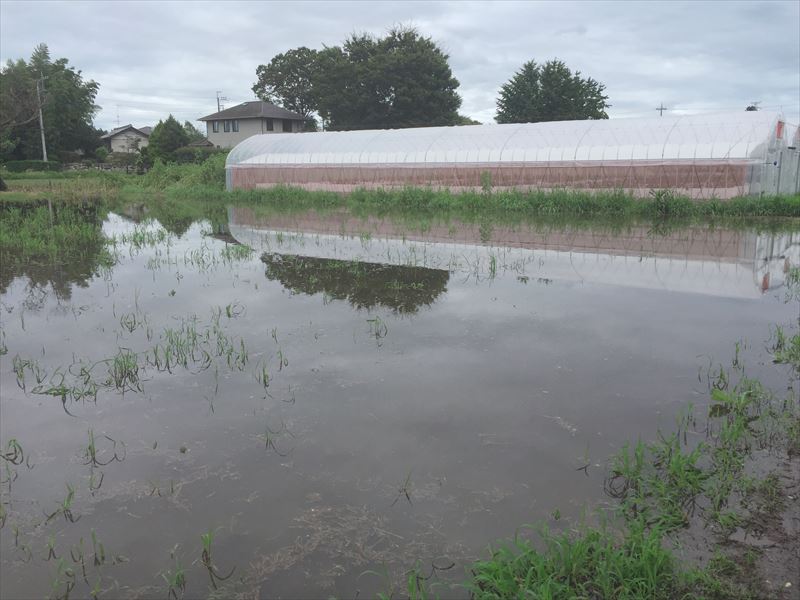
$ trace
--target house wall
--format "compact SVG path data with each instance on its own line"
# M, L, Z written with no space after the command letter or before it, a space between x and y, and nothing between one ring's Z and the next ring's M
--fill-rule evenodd
M136 151L135 141L139 140L138 148L142 148L147 146L149 142L149 138L131 131L126 131L111 138L109 142L110 152L116 152L127 153Z
M267 120L261 117L257 118L239 119L239 132L224 132L224 120L219 120L219 130L216 134L213 130L212 120L206 122L208 140L216 146L224 148L231 148L246 139L254 135L265 133L283 133L283 119L273 119L274 131L267 131ZM292 121L292 132L295 133L302 131L302 121Z

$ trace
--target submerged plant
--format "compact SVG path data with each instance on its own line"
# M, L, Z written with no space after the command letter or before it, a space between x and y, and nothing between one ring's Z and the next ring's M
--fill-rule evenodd
M2 458L13 465L19 465L23 463L25 459L22 447L16 439L12 438L8 442L4 451L0 451L0 458Z
M390 506L393 506L399 501L401 497L405 497L409 504L413 504L411 497L411 471L410 469L403 483L398 489L398 494Z
M76 519L71 510L75 495L75 488L68 483L66 484L67 490L67 494L56 511L50 514L45 513L48 522L54 518L57 514L62 514L67 521L74 523L80 519L79 515Z
M176 553L178 547L177 545L170 551L170 557L173 561L173 567L160 574L168 586L168 599L178 600L184 597L187 582L185 572Z
M214 537L213 531L209 530L209 532L201 535L201 537L203 548L201 555L201 562L207 570L209 574L210 580L214 589L217 589L217 581L224 581L230 578L233 574L236 568L234 565L231 570L227 575L223 576L219 574L214 564L213 564L211 547Z
M381 341L388 333L388 327L385 322L378 315L373 318L366 320L369 325L369 332L375 339L379 346L381 345Z
M112 386L124 394L126 391L139 392L143 391L139 374L140 368L137 354L130 350L120 348L118 354L108 362L108 376L107 385Z
M124 443L118 442L109 436L104 434L102 437L112 443L112 447L111 451L112 455L108 460L104 461L100 460L100 451L98 450L94 431L90 428L88 431L89 441L84 451L85 465L90 465L93 467L98 467L105 466L113 462L122 462L126 456L126 449ZM121 455L117 449L118 443L122 451Z

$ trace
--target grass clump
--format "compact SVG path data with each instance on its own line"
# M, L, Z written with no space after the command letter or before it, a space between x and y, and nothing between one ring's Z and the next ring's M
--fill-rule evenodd
M562 599L582 598L670 600L690 597L701 578L700 573L682 571L675 557L664 548L662 531L657 528L649 530L642 521L636 521L621 540L605 529L587 528L575 534L564 533L556 535L543 528L540 536L543 548L537 551L529 540L517 538L511 543L495 549L490 560L474 563L472 570L472 579L467 588L477 600L496 600L513 598Z

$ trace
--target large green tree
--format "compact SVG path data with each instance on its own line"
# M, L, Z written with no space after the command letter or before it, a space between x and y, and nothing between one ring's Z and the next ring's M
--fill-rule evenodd
M42 157L38 112L41 99L46 142L49 158L56 158L61 152L79 150L91 154L100 143L99 136L101 132L93 127L92 119L99 107L94 104L99 87L96 82L84 79L80 71L70 66L66 58L52 60L46 44L40 44L35 49L29 61L20 60L7 62L0 70L0 156L4 159L38 159ZM43 81L43 92L37 97L36 89L38 80Z
M555 59L540 65L533 61L528 62L505 84L501 88L497 104L496 122L501 123L519 123L570 120L607 119L608 96L604 94L605 86L590 77L584 78L579 71L572 72L562 61Z
M405 128L456 124L459 119L458 110L462 101L456 90L460 84L453 75L448 62L448 56L428 37L424 37L414 28L395 28L382 38L365 35L353 35L340 47L327 48L321 52L318 73L318 111L331 129Z
M306 47L299 47L277 55L266 65L258 65L256 72L258 80L251 88L259 99L273 103L298 113L311 120L317 108L317 104L314 92L314 83L316 79L317 59L317 51Z
M166 161L171 161L175 160L174 152L179 148L189 144L189 138L183 126L170 114L168 118L163 121L159 121L152 131L149 138L147 149L147 154L153 159L157 158Z
M304 115L318 113L327 128L335 130L414 127L458 124L462 121L458 114L461 99L456 90L459 84L453 75L448 62L448 57L431 38L423 36L414 28L396 28L379 38L367 34L353 35L340 46L327 47L320 51L298 48L276 56L269 64L259 66L257 72L259 79L253 89L260 98L278 103Z

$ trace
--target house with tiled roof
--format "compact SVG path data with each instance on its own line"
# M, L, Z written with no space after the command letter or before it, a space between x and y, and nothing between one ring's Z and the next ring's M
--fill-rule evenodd
M136 152L140 149L147 146L149 142L149 138L153 128L148 126L136 128L129 124L124 126L116 128L101 136L101 139L109 152L116 152L129 153Z
M207 138L215 147L231 148L245 139L257 134L276 133L297 133L303 130L305 120L303 116L265 101L250 101L197 119L206 123L207 131Z

